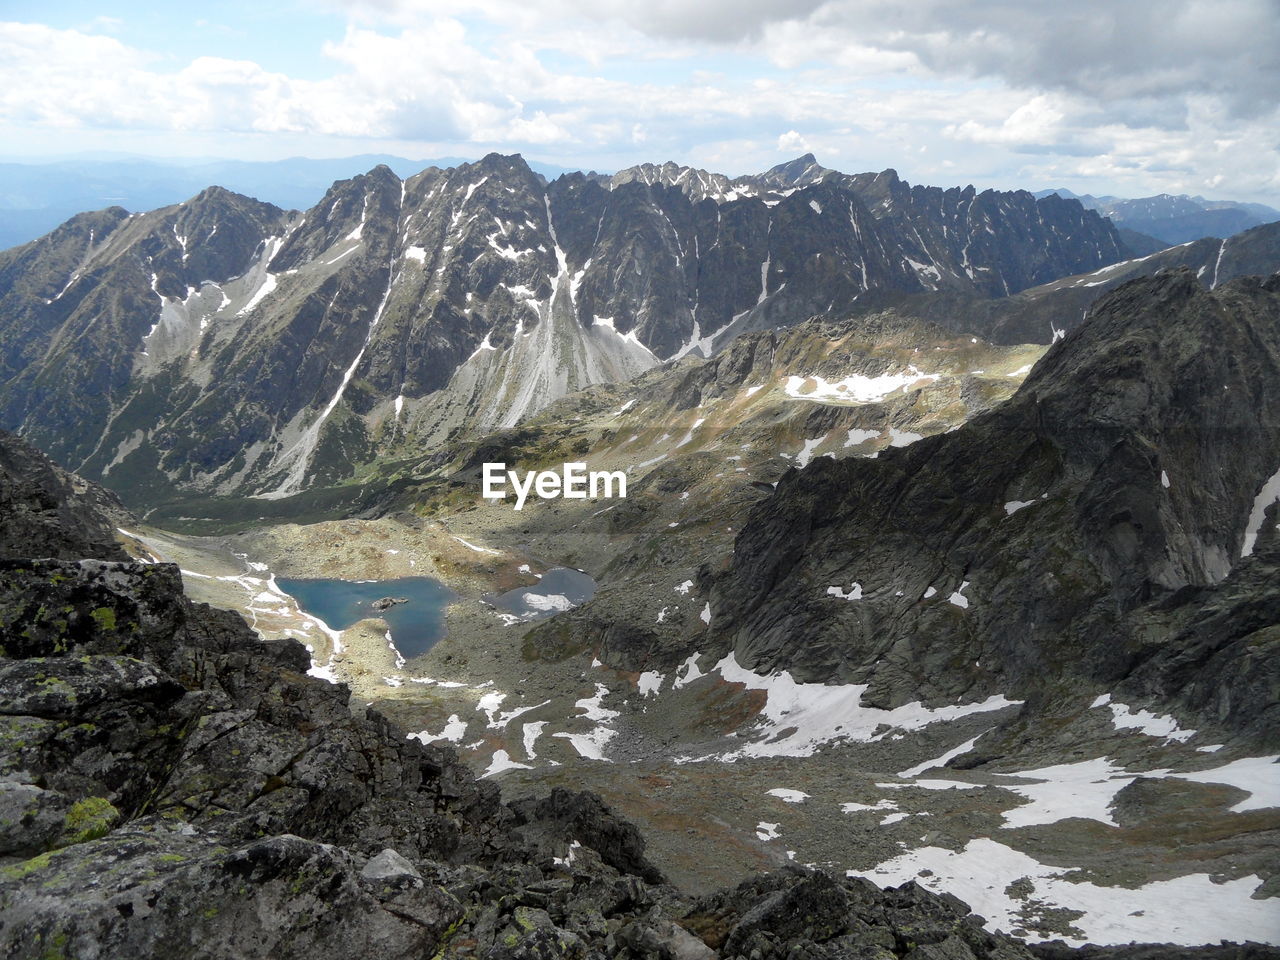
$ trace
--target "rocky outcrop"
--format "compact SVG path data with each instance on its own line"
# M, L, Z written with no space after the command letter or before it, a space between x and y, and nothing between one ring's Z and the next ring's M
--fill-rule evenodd
M478 783L449 749L420 746L371 711L352 711L346 688L306 677L310 657L297 642L264 642L236 615L187 602L176 567L112 559L28 559L44 541L8 545L0 562L0 840L0 935L6 956L341 956L377 948L398 956L430 955L458 930L467 902L439 888L446 877L523 862L540 878L534 848L520 840L515 828L569 820L587 850L598 836L608 858L662 880L643 857L643 842L597 801L566 796L551 810L509 811L492 784ZM9 437L2 481L6 506L44 497L56 521L62 473ZM116 548L82 537L73 522L52 545L115 556Z
M683 923L724 956L801 957L834 960L850 957L892 957L933 958L989 956L1010 960L1028 960L1032 956L1021 944L987 933L959 899L946 895L938 897L910 883L886 893L863 879L836 879L799 868L791 868L744 883L735 890L709 896L697 902Z
M1278 609L1267 578L1275 576L1276 515L1261 494L1280 462L1280 280L1241 279L1207 292L1188 270L1131 283L1106 298L1082 327L1048 352L1011 401L951 432L867 459L816 460L803 471L789 472L738 536L730 569L716 580L711 597L715 640L759 672L786 667L805 679L867 683L866 704L888 707L916 699L953 702L1076 676L1160 692L1213 721L1276 743L1274 646ZM858 599L832 597L827 588L861 585Z
M62 470L46 458L33 456L25 443L6 431L0 431L0 515L6 520L0 528L0 556L21 556L30 554L38 546L41 556L69 559L91 556L124 560L125 554L115 542L113 525L109 517L123 519L128 513L113 494Z

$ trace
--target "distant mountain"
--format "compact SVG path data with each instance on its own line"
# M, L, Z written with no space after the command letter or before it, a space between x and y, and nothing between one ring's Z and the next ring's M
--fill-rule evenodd
M1207 237L1223 239L1262 224L1280 221L1280 212L1263 204L1228 201L1209 201L1202 197L1174 196L1166 194L1138 199L1125 199L1109 196L1076 195L1067 189L1037 191L1036 196L1041 198L1054 194L1078 201L1087 208L1095 210L1110 218L1119 228L1153 237L1170 245L1183 243ZM1138 254L1154 252L1143 248L1140 241L1129 245Z
M1137 256L1146 256L1167 248L1169 244L1164 241L1140 232L1121 226L1117 226L1118 234L1127 247Z
M212 184L287 209L307 209L316 203L335 180L347 179L383 163L401 177L408 177L432 166L447 168L468 162L465 158L451 157L417 161L389 155L368 155L329 159L293 158L275 161L219 160L188 162L115 155L88 156L40 162L0 162L0 250L37 238L79 213L118 205L136 213L182 202ZM530 168L548 179L567 173L569 169L531 161Z
M1280 221L1258 226L1224 240L1208 238L1172 247L1076 276L1065 277L1008 297L980 301L947 294L914 295L891 301L906 316L939 324L955 331L973 331L997 344L1050 343L1080 326L1103 295L1129 281L1182 268L1190 269L1202 285L1211 290L1239 276L1269 276L1280 270Z
M1109 222L1073 201L1014 193L910 186L891 170L850 176L822 168L810 154L756 177L728 178L671 164L630 168L611 177L571 173L548 183L519 158L495 155L450 169L430 168L404 181L385 165L334 186L303 215L214 187L179 205L132 216L120 207L79 215L40 240L0 254L0 426L17 430L63 463L123 491L197 490L276 497L352 475L356 465L393 446L431 447L449 438L511 426L558 398L594 383L624 380L666 360L714 354L741 333L786 327L815 315L847 311L861 297L941 292L972 298L999 296L1124 260L1129 255Z

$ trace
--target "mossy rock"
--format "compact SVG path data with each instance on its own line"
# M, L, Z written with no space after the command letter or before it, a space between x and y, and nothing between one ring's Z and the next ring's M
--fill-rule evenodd
M66 814L63 834L58 843L59 846L67 846L100 838L108 833L119 821L121 817L119 810L107 799L100 797L89 797L76 802Z

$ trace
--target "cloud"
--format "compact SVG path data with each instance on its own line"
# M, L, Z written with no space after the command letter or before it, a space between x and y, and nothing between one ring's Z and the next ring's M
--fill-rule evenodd
M391 37L354 27L321 51L336 64L334 75L322 80L303 80L267 70L252 61L200 55L174 72L160 72L157 58L111 38L29 24L0 24L0 118L9 123L109 129L149 128L185 131L302 132L324 135L465 141L510 139L534 144L569 137L543 110L524 111L515 93L533 88L547 80L534 59L512 50L503 58L488 56L468 43L463 27L455 21L441 20Z
M763 0L690 4L669 0L640 5L624 0L575 4L579 13L599 19L618 18L643 33L677 39L735 41L757 38L780 65L790 66L809 60L848 64L860 58L908 71L915 63L939 74L995 78L1019 88L1066 91L1096 98L1133 99L1196 95L1220 96L1233 112L1252 117L1274 111L1280 92L1280 18L1274 0L1164 0L1160 5L1094 0L948 0L830 0L824 3Z
M894 17L890 7L883 7L881 42L889 48L910 51L932 70L998 78L1016 87L1064 91L1105 102L1202 95L1218 96L1232 113L1247 117L1273 111L1280 86L1280 18L1271 0L1167 0L1157 9L1150 4L1082 2L1067 7L1052 0L984 3L980 10L975 5L934 2L910 4L911 18Z
M1042 94L1033 97L1015 109L994 126L971 118L946 126L943 131L944 135L973 142L1026 146L1058 144L1064 138L1063 123L1068 108L1059 98Z
M784 153L793 154L802 154L810 151L810 146L803 136L794 130L790 130L778 137L777 142L777 150Z
M669 39L728 42L757 38L769 24L796 20L810 14L821 5L822 0L701 0L692 3L687 0L651 0L639 4L631 0L578 0L571 5L579 15L597 18L609 17L617 19L646 34Z
M1149 5L1039 0L913 0L768 0L636 3L626 0L321 0L349 21L313 55L318 68L303 78L250 59L201 56L199 32L188 38L191 59L129 47L127 25L115 36L29 24L0 24L0 122L31 129L160 131L290 138L291 150L308 137L386 145L434 144L473 155L488 149L524 150L554 162L607 169L645 160L678 159L737 173L771 166L780 154L807 152L851 172L893 166L917 182L1039 187L1063 185L1092 192L1224 192L1237 198L1280 202L1280 23L1271 0L1167 0L1156 17Z

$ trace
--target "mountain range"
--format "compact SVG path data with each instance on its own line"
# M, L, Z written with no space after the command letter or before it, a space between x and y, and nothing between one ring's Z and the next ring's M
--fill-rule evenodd
M1110 223L1074 202L1019 193L911 187L890 171L852 176L824 170L810 157L734 181L674 165L638 167L609 177L569 174L547 184L519 158L493 155L473 165L427 170L405 181L385 166L333 186L317 206L297 214L213 187L177 206L132 216L119 207L77 216L43 239L0 254L0 296L6 344L0 360L0 423L38 443L63 463L116 487L282 496L351 474L351 467L400 442L429 446L463 429L479 432L510 425L573 390L691 355L708 356L744 332L782 327L882 296L934 292L992 298L1119 262L1129 254Z
M1150 197L1130 199L1107 196L1080 195L1061 188L1035 192L1037 197L1055 195L1077 200L1088 209L1096 210L1106 216L1121 230L1129 232L1131 246L1141 255L1155 250L1139 248L1144 236L1165 245L1179 244L1210 237L1225 239L1256 226L1280 220L1280 211L1263 204L1208 200L1200 196L1162 194Z
M423 161L388 155L364 155L327 159L296 157L274 161L247 161L200 159L169 160L121 154L106 153L50 158L0 160L0 250L36 239L78 213L116 205L139 212L182 202L212 184L286 208L310 208L334 181L365 172L379 164L385 164L405 178L428 166L446 167L468 162L463 158L447 157ZM541 175L553 178L569 170L549 164L530 162Z

